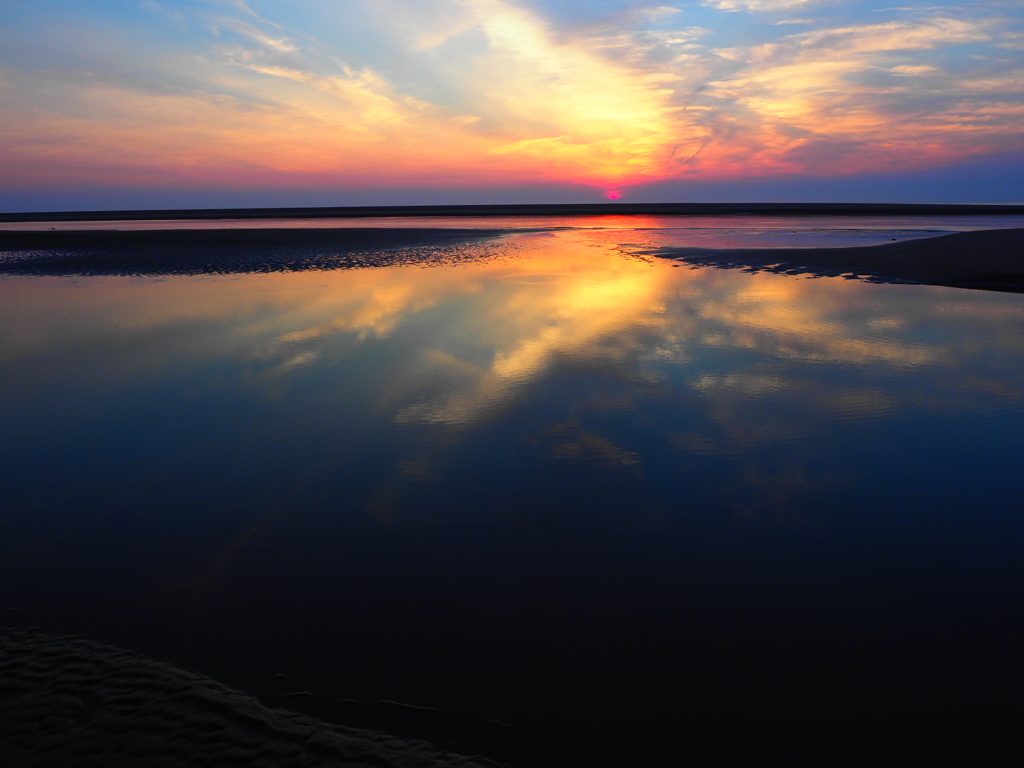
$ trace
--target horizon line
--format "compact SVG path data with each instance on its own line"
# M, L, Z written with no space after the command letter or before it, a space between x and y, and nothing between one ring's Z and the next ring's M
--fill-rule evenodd
M922 214L1024 214L1024 203L805 203L761 202L737 203L625 203L608 201L597 203L478 204L430 205L277 207L134 209L79 211L47 211L0 213L0 223L62 221L174 220L286 218L370 218L436 216L543 216L576 215L585 216L658 214L662 215L757 214L767 215L802 214L858 215L865 214L890 215L911 213Z

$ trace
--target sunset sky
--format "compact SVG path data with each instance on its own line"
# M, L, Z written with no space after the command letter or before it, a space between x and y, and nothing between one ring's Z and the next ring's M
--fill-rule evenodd
M709 0L660 4L620 0L203 0L129 0L98 3L64 0L5 0L0 15L0 210L456 203L745 200L1024 201L1024 2L1012 0L945 5L887 0Z

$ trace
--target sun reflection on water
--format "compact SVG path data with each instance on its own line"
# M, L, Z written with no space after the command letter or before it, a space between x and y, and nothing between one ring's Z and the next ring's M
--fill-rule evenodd
M550 699L544 669L618 681L626 696L574 703L624 715L684 656L693 662L669 681L684 688L722 640L771 631L790 649L795 625L809 626L836 609L837 583L851 595L819 646L832 648L886 621L902 639L903 597L928 588L939 618L912 626L930 638L949 615L948 565L931 566L937 541L949 551L973 539L983 553L965 569L973 580L997 551L996 574L962 602L961 615L1005 584L1020 558L1014 463L1024 445L1024 306L1016 295L697 268L633 254L607 231L519 234L456 263L326 271L174 278L0 278L0 405L9 451L0 566L28 603L57 605L52 614L107 616L75 632L124 627L159 646L174 627L186 628L166 647L190 662L196 633L218 638L213 652L235 664L239 648L282 628L269 647L275 665L308 658L323 688L391 699L418 678L418 701L507 710L507 691L521 684L527 711ZM49 563L58 592L32 591L40 561ZM806 643L785 657L789 669L804 675ZM263 653L248 663L251 679L267 679ZM917 573L906 568L907 552L920 544ZM877 590L879 557L888 558L884 589ZM512 658L528 646L541 662ZM650 672L636 676L633 659L643 659Z
M664 456L752 456L768 446L807 441L833 423L890 419L895 413L941 409L982 412L1021 403L1022 381L987 365L992 358L1020 359L1024 316L1016 297L918 286L874 286L847 281L676 267L672 263L626 253L602 232L567 232L515 235L503 251L455 266L384 268L202 278L19 278L0 281L3 318L0 357L9 371L1 391L6 402L38 400L63 387L148 389L185 375L191 398L229 397L255 403L247 417L257 432L284 428L259 421L260 408L290 413L289 434L338 429L358 440L381 439L383 424L410 431L408 438L390 437L396 464L387 492L369 505L377 508L402 485L453 475L457 468L443 466L447 454L470 434L530 425L514 439L557 462L591 465L639 481L646 463ZM508 447L489 443L479 448L496 462ZM64 413L69 428L88 411ZM611 424L616 414L631 414L629 423Z

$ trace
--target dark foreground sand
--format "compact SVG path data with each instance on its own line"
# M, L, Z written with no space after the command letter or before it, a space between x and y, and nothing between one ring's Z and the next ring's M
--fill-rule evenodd
M904 282L1018 292L1024 292L1024 228L966 232L880 245L845 248L811 249L740 249L660 248L644 253L696 265L819 276L848 276L875 282Z
M483 758L456 755L423 743L332 725L283 710L269 710L254 699L201 676L112 647L96 644L80 638L47 636L28 631L0 631L0 764L7 768L41 768L45 766L179 768L239 766L259 768L312 768L319 766L366 768L496 768L496 764Z

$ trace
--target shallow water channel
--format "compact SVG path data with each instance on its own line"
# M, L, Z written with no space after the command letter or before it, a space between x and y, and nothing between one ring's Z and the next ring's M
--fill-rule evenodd
M433 741L522 766L656 766L686 755L703 764L736 764L734 754L832 754L851 733L950 736L960 724L989 720L992 696L1016 687L1024 538L1019 467L1024 438L1024 295L681 267L619 247L649 244L649 236L604 230L513 235L458 263L227 277L0 277L0 417L4 426L0 572L7 622L77 633L202 672L281 707Z

